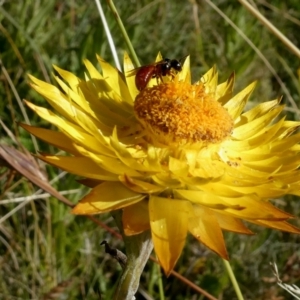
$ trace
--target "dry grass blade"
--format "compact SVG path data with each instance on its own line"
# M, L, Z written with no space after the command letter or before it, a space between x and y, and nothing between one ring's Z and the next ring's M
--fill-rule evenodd
M295 299L300 299L300 288L297 286L293 284L287 284L283 283L280 277L277 265L273 262L274 263L270 263L272 269L278 285L289 293L295 297Z
M14 148L4 145L0 145L0 158L5 161L8 165L24 176L39 187L58 199L67 205L72 207L74 205L64 197L50 185L46 179L45 174L41 171L36 162L30 153L26 152L25 154Z

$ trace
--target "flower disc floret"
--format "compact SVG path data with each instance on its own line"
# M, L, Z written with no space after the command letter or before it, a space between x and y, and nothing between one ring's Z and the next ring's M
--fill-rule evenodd
M211 143L220 143L231 134L233 127L233 120L224 107L219 102L215 100L212 94L206 92L204 85L201 81L198 85L191 85L190 83L173 81L144 89L141 93L137 95L134 105L135 115L147 131L147 137L154 145L158 141L166 146L175 145L175 146L189 144L200 143L204 144Z

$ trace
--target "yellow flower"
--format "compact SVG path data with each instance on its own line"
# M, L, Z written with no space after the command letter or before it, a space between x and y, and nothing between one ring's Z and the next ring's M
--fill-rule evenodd
M71 154L66 156L40 154L40 159L55 166L88 179L87 183L94 188L73 208L73 214L97 214L119 209L123 209L123 226L126 235L134 235L150 229L156 254L166 274L171 272L183 249L188 232L205 245L225 259L227 255L222 230L246 234L252 233L241 220L267 227L300 234L298 229L285 221L293 216L274 207L268 200L288 194L300 195L299 149L300 134L295 133L300 123L286 120L279 116L283 109L279 99L262 103L243 113L246 104L256 84L251 84L236 95L232 94L234 75L219 85L216 69L212 68L199 81L192 85L188 57L184 63L183 70L175 76L167 76L162 79L152 78L147 87L140 92L135 87L134 76L129 75L134 66L125 54L124 65L124 75L98 57L102 70L101 75L89 61L84 61L88 72L82 80L71 73L55 67L59 76L54 76L61 89L32 77L32 87L47 99L58 115L47 109L27 103L39 116L58 127L60 131L56 132L23 124L24 128L37 137Z

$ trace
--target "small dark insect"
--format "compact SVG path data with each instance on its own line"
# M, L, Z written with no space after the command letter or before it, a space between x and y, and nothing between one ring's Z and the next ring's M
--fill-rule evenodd
M162 76L170 75L174 75L172 73L172 69L173 69L177 72L181 72L182 68L181 62L175 59L171 60L171 59L166 58L156 63L155 63L139 67L139 68L133 70L136 75L135 76L135 83L138 90L140 91L144 89L152 78L159 78L162 82Z

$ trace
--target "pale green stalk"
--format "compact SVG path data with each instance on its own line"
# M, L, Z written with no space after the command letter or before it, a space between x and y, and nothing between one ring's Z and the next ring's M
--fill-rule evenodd
M165 300L164 293L162 278L161 269L159 264L154 264L156 265L157 273L159 277L158 278L158 286L160 298L160 300Z
M131 236L127 236L124 234L122 220L122 210L111 212L122 235L124 240L127 258L126 264L123 270L113 297L113 300L135 300L135 295L138 289L140 281L140 277L151 253L153 248L153 246L151 238L151 234L149 230L137 235Z
M107 2L109 6L112 11L113 15L114 15L121 32L126 43L128 48L129 53L136 67L139 67L140 65L138 58L132 44L130 39L127 33L123 23L114 4L112 0L107 0Z
M102 8L101 3L99 0L95 0L96 5L99 12L100 17L106 34L111 51L115 62L116 67L121 71L121 66L118 57L115 45L109 28L107 23L105 15Z
M237 299L240 300L244 300L243 296L240 289L237 281L233 271L230 264L227 260L223 259L223 263L224 263L226 269L231 281L237 296Z

